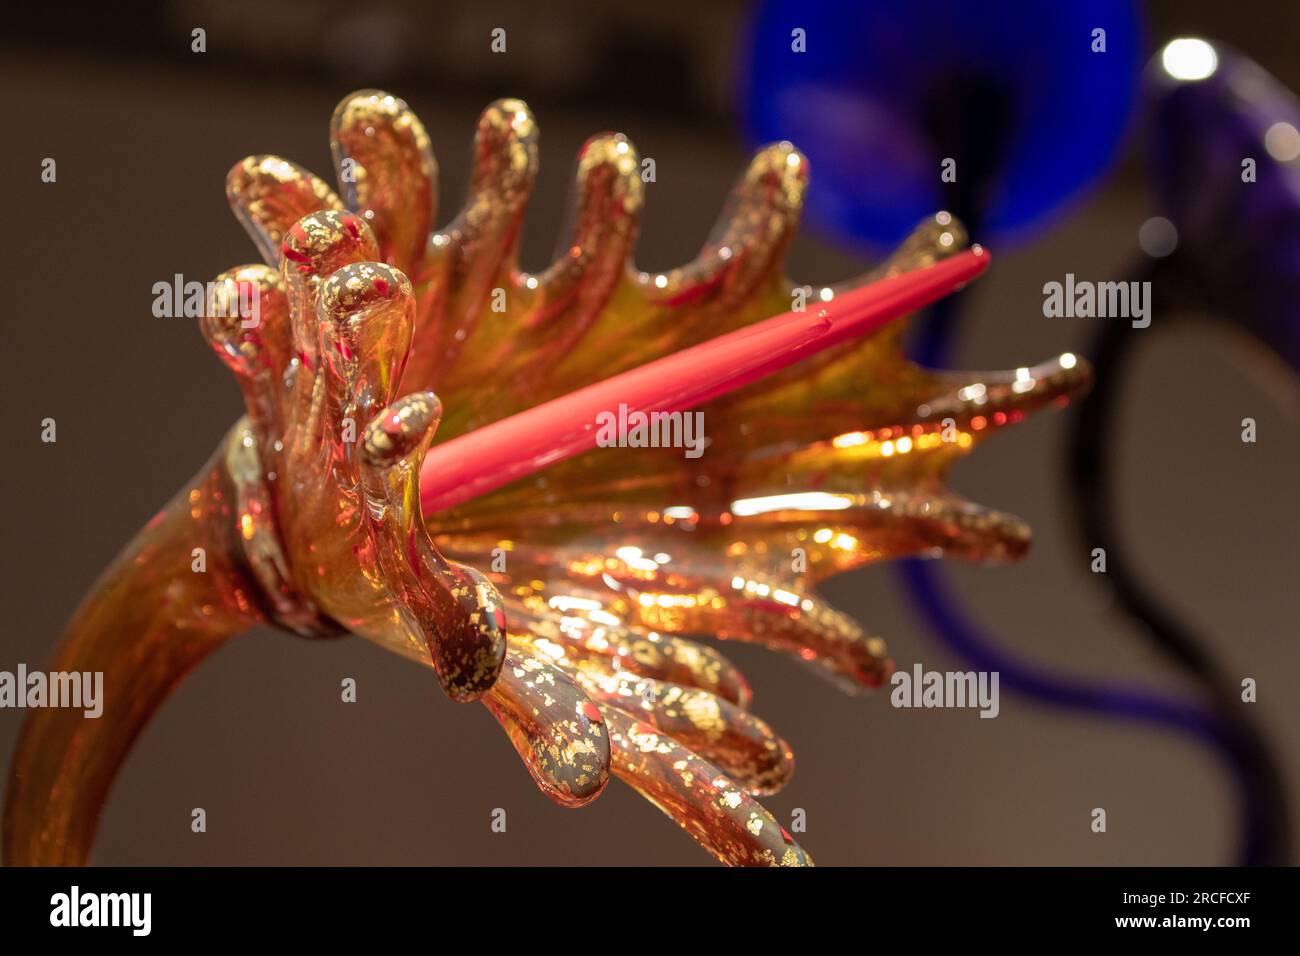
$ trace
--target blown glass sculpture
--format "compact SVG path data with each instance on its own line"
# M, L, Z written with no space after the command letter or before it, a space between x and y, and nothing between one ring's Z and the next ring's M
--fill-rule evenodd
M689 266L651 276L630 265L644 191L636 151L621 134L592 137L579 153L572 233L554 265L536 276L519 273L513 253L537 166L537 125L522 101L496 101L478 121L469 201L447 228L435 230L436 166L423 125L399 98L363 90L340 103L330 132L341 192L284 158L250 156L229 173L228 197L265 261L231 270L212 285L202 332L239 381L247 408L207 464L122 552L72 618L53 667L105 672L105 716L92 722L58 709L31 713L13 761L5 818L6 863L83 864L109 787L136 734L183 676L232 635L264 622L313 638L352 631L431 668L449 697L486 705L545 795L578 808L599 796L611 773L648 798L724 864L807 865L812 860L754 797L778 791L794 771L791 747L751 711L745 677L696 635L756 642L808 662L848 689L878 686L891 671L883 641L816 595L818 581L871 562L916 554L1001 562L1024 554L1030 533L1019 519L964 501L943 485L948 467L983 439L1042 405L1063 403L1087 383L1087 367L1071 355L1006 373L956 374L922 369L902 357L903 315L959 286L988 263L946 213L928 219L882 267L849 290L818 290L803 310L780 265L800 213L808 165L788 142L761 149L740 181L713 236ZM693 457L677 447L598 446L593 409L698 410L709 427L707 449ZM258 302L257 322L242 321L235 296Z

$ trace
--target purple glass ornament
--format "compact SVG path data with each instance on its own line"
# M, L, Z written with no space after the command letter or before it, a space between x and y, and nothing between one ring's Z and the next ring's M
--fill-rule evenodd
M1160 204L1178 231L1178 261L1183 271L1194 278L1205 301L1215 312L1241 324L1280 355L1295 370L1300 371L1300 100L1251 59L1221 45L1182 39L1167 46L1148 66L1147 82L1152 112L1150 155Z

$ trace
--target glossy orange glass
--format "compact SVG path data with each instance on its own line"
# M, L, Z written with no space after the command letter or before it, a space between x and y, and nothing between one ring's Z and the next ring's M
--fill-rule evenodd
M215 286L202 329L241 383L248 413L204 471L118 559L69 625L55 667L105 671L105 714L98 723L66 711L34 712L18 744L6 803L4 857L8 863L79 863L87 860L100 805L133 737L182 675L223 639L260 620L312 637L349 630L430 667L452 699L483 702L498 720L542 792L569 807L598 797L612 773L650 799L720 861L737 865L809 865L811 859L752 797L778 791L794 770L791 748L749 709L751 694L743 675L698 636L758 642L812 664L847 689L879 686L891 670L883 641L815 594L820 580L874 561L917 554L999 562L1023 555L1030 536L1022 521L963 500L943 484L949 466L989 435L1086 386L1087 366L1070 355L1016 371L973 375L922 370L901 353L902 320L701 405L708 443L698 458L677 447L600 447L446 510L422 514L419 469L436 431L443 441L780 312L835 296L835 290L795 289L780 263L799 216L808 165L789 143L757 154L701 255L684 268L649 276L630 265L644 192L636 150L619 134L593 137L580 152L572 230L555 264L536 276L518 272L514 248L537 166L537 126L522 101L499 100L479 120L468 203L446 228L434 231L437 168L421 123L397 97L365 90L342 101L331 128L341 195L286 159L253 156L234 167L227 183L232 205L266 261L227 272ZM926 267L966 247L961 226L940 212L865 282ZM207 573L190 571L193 547L210 554ZM241 296L258 304L255 325L234 307Z

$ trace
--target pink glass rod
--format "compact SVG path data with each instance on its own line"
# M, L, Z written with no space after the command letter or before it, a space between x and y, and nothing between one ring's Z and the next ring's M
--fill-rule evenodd
M940 262L839 293L813 311L790 311L723 335L591 385L430 448L421 471L421 503L425 516L460 504L595 447L599 415L626 405L628 412L681 412L730 392L849 339L869 335L895 319L923 307L962 287L986 268L991 257L979 245Z

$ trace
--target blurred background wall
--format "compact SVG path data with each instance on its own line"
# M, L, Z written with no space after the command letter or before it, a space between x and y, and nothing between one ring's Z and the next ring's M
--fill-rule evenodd
M541 169L521 246L524 269L546 264L562 223L576 149L591 132L621 130L658 166L645 209L637 264L661 270L693 257L748 154L734 118L735 47L747 4L707 0L612 3L208 2L9 8L2 55L5 304L4 599L0 668L40 667L73 607L114 553L203 461L242 406L234 384L187 320L153 318L151 284L177 272L204 279L256 256L223 198L225 171L246 153L273 152L328 172L327 126L333 106L349 90L375 85L405 97L427 125L441 166L441 221L465 194L471 134L480 108L500 95L526 98L542 126ZM537 793L499 729L482 710L448 703L427 673L357 639L316 644L263 630L236 639L188 680L141 738L108 802L95 859L104 864L707 864L709 859L656 810L617 783L589 809L562 811ZM1181 738L1043 709L1004 693L999 720L979 720L973 711L892 710L885 692L855 700L830 692L816 676L748 646L724 648L755 684L755 709L792 743L800 764L792 785L764 803L781 819L804 807L809 829L799 838L820 864L1215 864L1233 859L1234 811L1228 781L1213 758ZM1222 339L1190 328L1162 336L1140 355L1118 434L1124 529L1148 581L1207 635L1233 671L1260 681L1255 716L1300 794L1300 697L1291 690L1297 663L1298 426ZM1010 569L955 568L959 591L1008 648L1052 668L1178 690L1186 686L1098 597L1084 551L1069 531L1062 483L1063 415L1045 414L986 445L957 469L952 484L969 498L1025 516L1037 533L1030 557ZM1042 284L1065 273L1120 278L1152 205L1137 162L1128 159L1044 235L999 257L972 294L955 365L973 369L1017 367L1069 348L1086 354L1084 323L1041 318ZM1143 4L1153 45L1188 32L1243 48L1293 89L1300 88L1300 6L1173 0ZM959 670L909 610L888 570L875 568L832 581L829 597L885 638L898 665ZM838 282L871 263L806 230L793 242L788 271L802 282ZM0 710L0 768L7 765L23 712ZM1256 417L1261 441L1246 447L1235 439L1243 416ZM499 25L509 30L509 55L489 54L488 33ZM58 157L58 185L39 184L39 160ZM340 704L339 680L357 678L359 703ZM38 422L56 417L59 443L40 444ZM1089 832L1091 808L1107 807L1109 832ZM190 832L190 808L207 809L208 833ZM190 53L190 29L207 29L207 54ZM489 831L492 808L508 810L508 833Z

